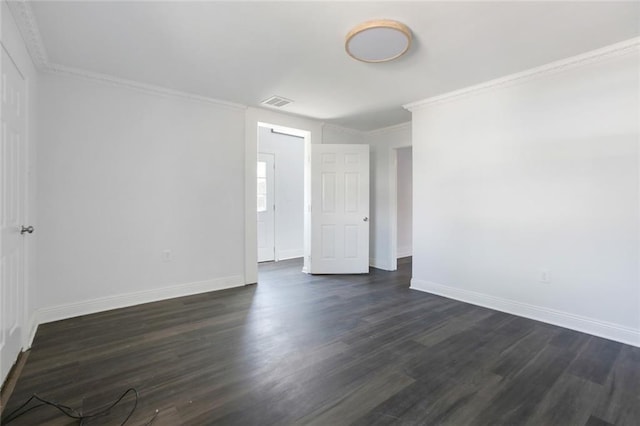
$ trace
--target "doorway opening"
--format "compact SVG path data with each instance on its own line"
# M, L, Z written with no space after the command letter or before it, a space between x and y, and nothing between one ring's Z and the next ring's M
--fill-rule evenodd
M390 245L391 249L389 263L392 270L396 270L398 263L410 263L413 251L413 220L412 215L413 209L412 202L413 198L412 177L412 146L391 148L390 153L390 226L391 232Z
M397 247L396 256L398 262L410 260L413 246L412 239L412 201L413 197L412 184L412 147L405 147L397 150L397 218L397 237L395 242Z
M305 159L307 132L297 129L286 128L266 123L258 123L257 192L257 262L279 261L288 259L303 258L305 254L305 208L306 202L305 179Z
M245 284L258 283L257 176L257 167L259 148L258 137L262 127L277 132L299 137L304 141L303 176L303 265L302 272L320 274L368 273L369 259L369 144L322 144L322 125L318 123L284 116L256 109L249 109L246 117L247 129L245 142L246 155L245 208ZM278 180L274 176L275 216L278 211ZM274 161L276 174L281 163L276 153ZM270 124L283 121L296 128ZM277 222L274 222L274 232L277 233ZM312 197L318 205L311 206ZM312 139L317 142L312 145ZM274 248L274 261L276 256Z

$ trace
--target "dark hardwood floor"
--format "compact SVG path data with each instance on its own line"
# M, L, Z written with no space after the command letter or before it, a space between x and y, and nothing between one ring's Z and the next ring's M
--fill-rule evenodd
M368 276L309 276L300 272L300 260L260 265L260 285L180 298L85 316L41 326L5 414L35 393L87 412L103 408L128 387L135 387L140 395L137 409L128 424L146 425L159 409L153 425L206 424L259 425L315 424L320 425L367 425L390 424L413 425L640 425L640 349L577 332L408 289L411 263L401 262L396 273L373 270ZM11 424L78 424L47 406L29 412ZM86 421L86 425L120 424L134 402L129 396L106 417Z

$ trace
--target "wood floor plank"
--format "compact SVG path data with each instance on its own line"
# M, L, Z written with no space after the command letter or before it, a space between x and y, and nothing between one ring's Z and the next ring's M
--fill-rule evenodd
M585 348L572 363L568 370L569 373L598 384L604 384L616 360L623 345L620 343L613 342L597 337L593 336L588 341Z
M505 382L503 387L495 394L489 406L479 413L476 419L479 424L488 424L488 422L504 425L523 424L534 415L540 403L565 371L574 358L565 355L561 350L548 345L540 352L510 380Z
M302 418L297 420L296 423L320 426L336 424L350 424L382 402L414 382L414 380L399 372L394 367L385 368L373 375L366 381L343 397L334 399L331 403L321 406Z
M640 417L640 348L623 345L604 386L606 398L602 398L594 408L593 413L597 418L615 425L638 425Z
M106 406L129 387L136 387L140 396L129 425L146 425L154 417L154 425L278 425L301 424L332 425L522 425L640 425L640 349L496 311L408 289L412 264L405 259L394 273L372 269L368 275L312 276L301 273L302 262L298 259L260 265L260 284L145 304L42 325L4 413L9 413L35 392L88 413ZM38 408L15 420L12 425L68 425L78 423L49 408ZM86 421L87 426L120 424L134 404L130 395L107 416Z
M585 426L614 426L613 424L605 421L597 417L592 415L585 424Z
M527 421L527 425L533 426L538 425L585 425L591 416L591 412L593 408L594 401L599 401L604 395L604 387L596 383L581 378L568 373L564 373L549 390L532 415Z

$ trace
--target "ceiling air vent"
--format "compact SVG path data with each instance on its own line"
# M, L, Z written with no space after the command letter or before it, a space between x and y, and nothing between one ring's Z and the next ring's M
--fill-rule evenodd
M281 97L277 96L273 96L261 102L264 105L270 106L271 107L280 108L293 102L294 101Z

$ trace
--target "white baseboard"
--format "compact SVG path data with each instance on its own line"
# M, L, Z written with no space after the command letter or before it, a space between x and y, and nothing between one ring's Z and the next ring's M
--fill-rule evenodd
M407 246L405 247L398 247L396 255L397 255L397 258L407 257L412 256L412 248L411 246Z
M162 288L135 292L111 296L73 303L38 309L32 317L30 327L27 347L31 347L38 325L69 318L126 307L184 296L236 287L244 286L244 276L237 275L209 280L175 285Z
M26 328L25 329L26 333L23 337L23 350L27 350L30 349L38 327L38 324L36 320L36 315L34 312L30 317Z
M292 249L288 250L278 250L277 255L277 260L284 260L296 258L300 258L304 256L304 252L303 249Z
M392 269L388 263L379 259L375 258L370 258L369 265L372 267L388 271L392 271L395 269Z
M424 280L412 279L410 288L421 291L504 312L559 326L635 346L640 347L640 330L590 318L555 310L548 308L515 301L472 291L456 288Z

